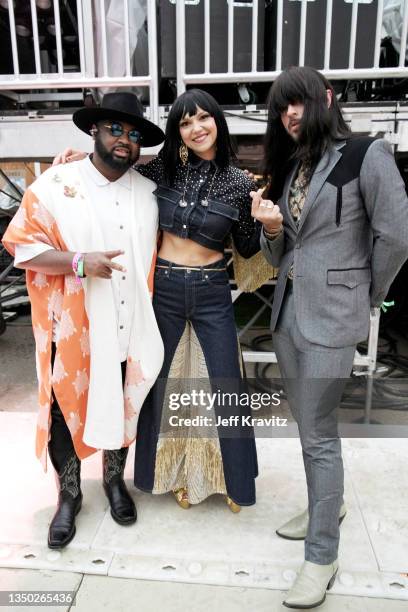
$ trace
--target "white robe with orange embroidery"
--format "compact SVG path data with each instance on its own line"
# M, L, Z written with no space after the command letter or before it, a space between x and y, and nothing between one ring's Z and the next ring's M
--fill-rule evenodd
M122 390L121 372L114 301L111 284L104 279L89 277L78 283L73 275L47 275L27 270L27 282L32 308L32 320L36 346L36 361L39 386L39 413L37 425L36 453L46 470L47 446L49 435L51 394L53 390L71 434L77 455L81 460L99 449L114 449L129 445L135 438L138 417L143 401L159 374L163 359L163 346L151 303L158 219L157 203L152 193L156 185L135 171L131 171L131 198L134 203L131 228L136 279L134 311L128 353L125 385ZM3 243L11 254L15 255L15 246L44 243L60 251L86 252L106 250L96 215L88 197L85 176L80 171L80 161L67 165L48 169L26 192L20 207L3 237ZM54 365L51 373L51 343L54 318L59 321L59 332Z

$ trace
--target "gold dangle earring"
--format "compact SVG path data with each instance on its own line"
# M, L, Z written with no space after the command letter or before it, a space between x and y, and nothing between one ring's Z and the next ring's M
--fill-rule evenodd
M187 147L183 142L179 148L179 156L181 161L184 166L187 164L188 158L188 149Z

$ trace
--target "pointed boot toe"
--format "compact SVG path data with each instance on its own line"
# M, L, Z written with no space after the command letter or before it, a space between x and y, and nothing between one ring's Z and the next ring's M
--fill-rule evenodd
M135 523L137 519L137 511L133 500L128 491L125 483L123 477L126 460L128 452L128 447L116 450L103 450L103 485L105 493L108 498L110 506L112 518L120 525L129 525Z
M80 487L80 462L76 455L72 455L67 460L60 471L57 475L57 481L59 489L57 509L49 527L48 536L48 547L52 549L62 549L72 540L76 533L75 518L81 509L83 496Z
M283 603L284 606L295 609L311 609L320 606L325 600L327 590L330 590L334 583L338 569L338 562L337 560L332 563L327 565L320 565L306 561L305 560L294 583Z

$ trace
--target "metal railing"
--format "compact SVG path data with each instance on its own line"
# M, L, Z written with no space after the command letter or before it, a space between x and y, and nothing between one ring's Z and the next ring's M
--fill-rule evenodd
M64 67L64 55L63 33L61 25L61 9L69 10L68 0L54 0L50 1L50 12L55 43L56 66L54 71L47 71L42 62L42 43L38 27L41 2L37 0L24 0L26 14L24 27L32 32L32 47L35 65L35 72L29 73L22 72L19 49L18 23L16 19L16 13L19 6L18 0L7 0L7 8L4 0L2 4L3 20L7 10L12 60L12 72L8 74L0 74L0 90L29 90L89 88L147 87L149 91L150 118L154 121L158 121L158 78L156 6L154 0L148 0L147 7L148 73L141 76L132 74L129 35L129 11L131 0L122 0L119 4L123 14L123 34L124 38L123 53L124 72L120 75L109 74L109 34L107 23L105 0L95 0L93 11L90 0L75 0L75 22L77 38L78 64L74 70ZM98 17L98 48L95 49L94 36L95 22ZM96 53L100 54L101 62L97 62Z
M381 42L384 36L383 25L388 5L386 0L147 0L146 5L148 67L145 75L133 74L131 33L133 25L133 11L136 3L132 0L0 0L0 19L9 23L12 70L7 74L0 74L0 90L54 90L94 88L145 87L149 89L149 112L152 120L159 121L159 103L158 94L160 78L168 78L177 83L177 92L181 93L189 84L272 82L287 65L313 65L331 79L369 79L407 77L408 70L405 66L408 26L408 0L401 0L398 61L392 66L381 65ZM77 59L76 66L67 67L64 62L64 16L67 11L74 14ZM29 74L22 69L20 54L21 38L19 18L20 6L24 6L28 16L24 28L28 28L34 68ZM45 3L52 16L54 54L52 70L45 66L41 27ZM122 20L120 44L112 49L112 36L106 15L114 4L116 8L116 21ZM121 71L110 70L114 56L121 56ZM165 73L164 66L167 61L174 64L169 73ZM172 41L169 47L165 46L165 36ZM167 14L175 21L166 24ZM157 12L162 18L157 23Z
M273 81L288 63L300 65L309 64L319 69L330 79L370 79L408 76L408 70L405 66L407 47L408 17L408 0L403 0L401 41L398 66L380 67L381 43L383 35L384 0L334 0L302 0L277 0L267 3L270 9L275 11L276 29L267 33L275 39L275 65L273 70L257 70L257 57L259 45L259 10L265 3L258 0L248 2L225 0L228 4L228 25L227 29L228 47L227 71L210 71L211 44L210 0L202 0L204 7L203 29L204 33L204 72L192 72L186 71L186 48L187 44L186 11L190 13L198 9L197 2L191 7L186 0L175 0L177 7L177 90L179 94L183 92L188 84L221 83L248 83ZM246 71L233 70L234 56L237 44L234 35L234 18L239 11L247 11L247 32L251 37L251 69ZM371 64L364 67L356 65L356 50L359 37L366 36L368 24L372 30ZM348 43L348 59L342 66L333 67L332 60L334 50L333 35L336 28L344 28L344 44ZM310 58L313 54L312 45L316 54L316 45L321 45L324 52L320 66L310 63ZM314 35L307 37L309 20L313 17L315 27L318 21L324 20L324 31L320 28L315 31ZM293 33L284 31L288 26L300 31L298 43L288 43L288 39ZM359 22L360 15L370 17L371 24ZM334 21L335 15L339 14L339 8L345 22ZM324 35L321 43L315 38ZM366 41L359 41L364 46Z

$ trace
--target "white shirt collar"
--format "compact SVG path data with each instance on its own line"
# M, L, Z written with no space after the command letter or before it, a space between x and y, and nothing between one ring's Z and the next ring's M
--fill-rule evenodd
M131 189L131 176L130 172L134 169L131 168L115 181L110 181L103 175L99 172L92 162L90 156L87 156L83 161L83 166L85 170L88 177L98 186L102 187L111 184L119 185L125 188L130 191Z

